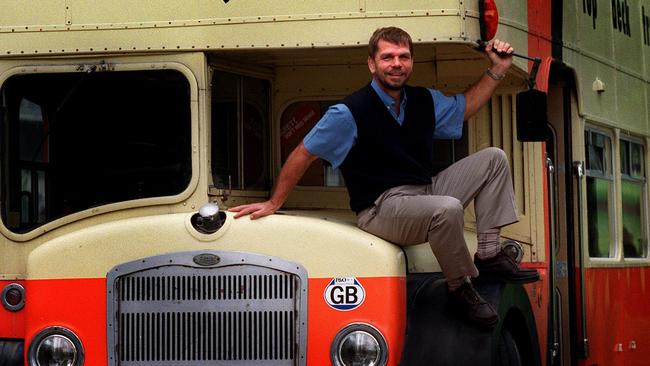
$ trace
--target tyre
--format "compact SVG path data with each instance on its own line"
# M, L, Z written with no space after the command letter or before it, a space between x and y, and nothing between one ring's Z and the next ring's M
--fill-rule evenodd
M523 366L522 360L519 348L511 332L508 328L503 328L501 331L497 351L497 357L496 361L495 366Z

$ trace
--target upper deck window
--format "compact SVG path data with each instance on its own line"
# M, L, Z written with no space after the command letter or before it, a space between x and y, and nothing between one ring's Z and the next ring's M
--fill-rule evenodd
M1 160L1 185L2 219L6 227L17 233L24 233L60 217L96 206L130 200L179 194L188 186L191 176L191 137L190 86L185 77L179 72L168 70L80 73L50 73L18 75L9 78L0 89L3 112L0 116Z

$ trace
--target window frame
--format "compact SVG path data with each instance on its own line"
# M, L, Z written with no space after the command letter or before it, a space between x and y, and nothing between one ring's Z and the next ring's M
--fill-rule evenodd
M228 207L243 204L258 202L262 199L269 198L274 181L277 172L272 169L275 159L274 148L275 141L274 100L274 96L275 80L272 73L267 70L251 67L231 64L222 60L211 60L208 64L208 72L209 92L206 99L209 106L209 124L207 136L208 149L207 151L209 163L208 168L209 172L208 177L209 183L208 194L213 197L217 198L221 204ZM256 78L269 83L267 119L268 123L268 136L267 151L268 157L267 168L269 176L269 189L239 189L231 186L227 187L217 187L214 181L212 170L212 160L211 156L214 143L212 133L212 112L213 78L215 72L226 72L241 77ZM240 172L243 168L243 154L238 154L238 169ZM238 136L238 141L241 141L242 136ZM239 145L238 150L243 148ZM241 94L240 90L237 94Z
M287 198L283 207L290 209L324 208L350 211L349 204L349 195L345 186L314 186L296 185ZM309 96L305 95L303 96L296 96L285 100L274 115L273 136L274 148L277 158L276 174L278 174L282 167L280 130L281 130L280 122L285 111L291 106L296 103L305 102L324 102L339 101L343 99L346 95L329 95Z
M15 232L8 228L4 221L0 219L0 231L6 238L18 242L28 241L62 226L93 216L126 209L173 204L182 202L188 199L196 189L199 183L199 154L194 147L199 146L199 136L198 132L199 124L198 102L199 98L199 82L197 76L187 64L173 57L165 58L160 58L154 61L136 57L117 57L110 59L87 60L75 63L65 60L58 63L29 64L29 68L19 64L0 72L0 87L10 78L19 75L70 73L80 73L89 72L90 67L96 67L101 64L101 69L94 72L126 72L130 71L143 72L161 70L175 70L184 76L188 83L190 95L190 115L191 175L188 183L184 190L175 195L143 198L111 203L89 208L52 220L23 233Z
M642 226L645 242L645 256L639 257L626 257L623 248L623 238L620 234L621 239L619 244L621 248L621 260L632 263L635 262L645 262L650 260L650 224L648 220L650 216L648 209L649 198L648 189L648 153L647 146L643 138L620 132L618 139L618 147L617 151L620 155L622 141L639 145L642 147L643 168L644 179L635 178L631 176L624 175L621 171L622 165L622 156L618 156L619 165L618 174L620 178L619 184L620 186L619 192L622 196L622 184L624 180L643 184L641 194L641 207L643 211L641 221L644 225ZM624 222L622 208L623 201L621 196L619 198L621 216L620 224L618 228L621 233L623 233L623 226Z
M284 115L289 108L299 103L325 103L331 105L339 104L342 98L321 98L317 99L309 98L296 98L282 106L277 121L277 133L279 138L276 140L280 167L287 161L283 159L282 148L282 122ZM296 185L295 188L310 190L326 189L328 190L345 188L344 184L336 186L337 185L301 185L304 174ZM328 107L327 106L316 122L320 121L320 120L327 111ZM311 131L311 127L300 140L302 141L304 137ZM327 162L323 160L323 170ZM338 170L341 175L340 168L339 166ZM322 160L319 158L316 160ZM340 177L342 180L342 175Z
M583 140L583 146L585 153L585 175L582 200L585 217L583 224L583 229L585 233L585 245L584 249L586 258L593 263L609 263L620 260L621 252L619 243L620 239L620 234L619 225L621 225L619 218L619 214L620 198L619 200L620 187L619 148L618 137L614 131L586 123L583 133L583 137L588 132L595 133L606 136L610 142L610 152L609 161L611 165L609 168L611 177L600 173L590 173L586 163L588 158L587 141ZM609 222L609 248L610 252L608 257L594 257L590 255L588 242L589 240L588 229L588 224L585 218L589 215L587 204L587 177L592 177L609 181L610 185L608 206Z

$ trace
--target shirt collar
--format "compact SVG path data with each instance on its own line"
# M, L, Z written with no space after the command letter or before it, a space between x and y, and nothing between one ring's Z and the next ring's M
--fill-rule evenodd
M400 112L398 116L396 109L396 100L383 90L377 81L373 78L371 82L371 85L384 104L396 120L401 124L404 118L404 108L406 104L406 94L402 89L401 95Z

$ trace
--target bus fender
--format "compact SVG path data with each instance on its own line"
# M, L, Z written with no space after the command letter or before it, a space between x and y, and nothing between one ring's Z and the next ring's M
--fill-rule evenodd
M540 355L533 313L525 290L522 285L505 283L500 281L476 280L474 285L478 292L498 310L500 321L494 329L483 329L462 319L447 304L447 287L441 273L427 274L409 274L407 285L407 326L404 347L400 365L405 366L434 365L500 365L514 353L518 355L521 365L540 365Z

